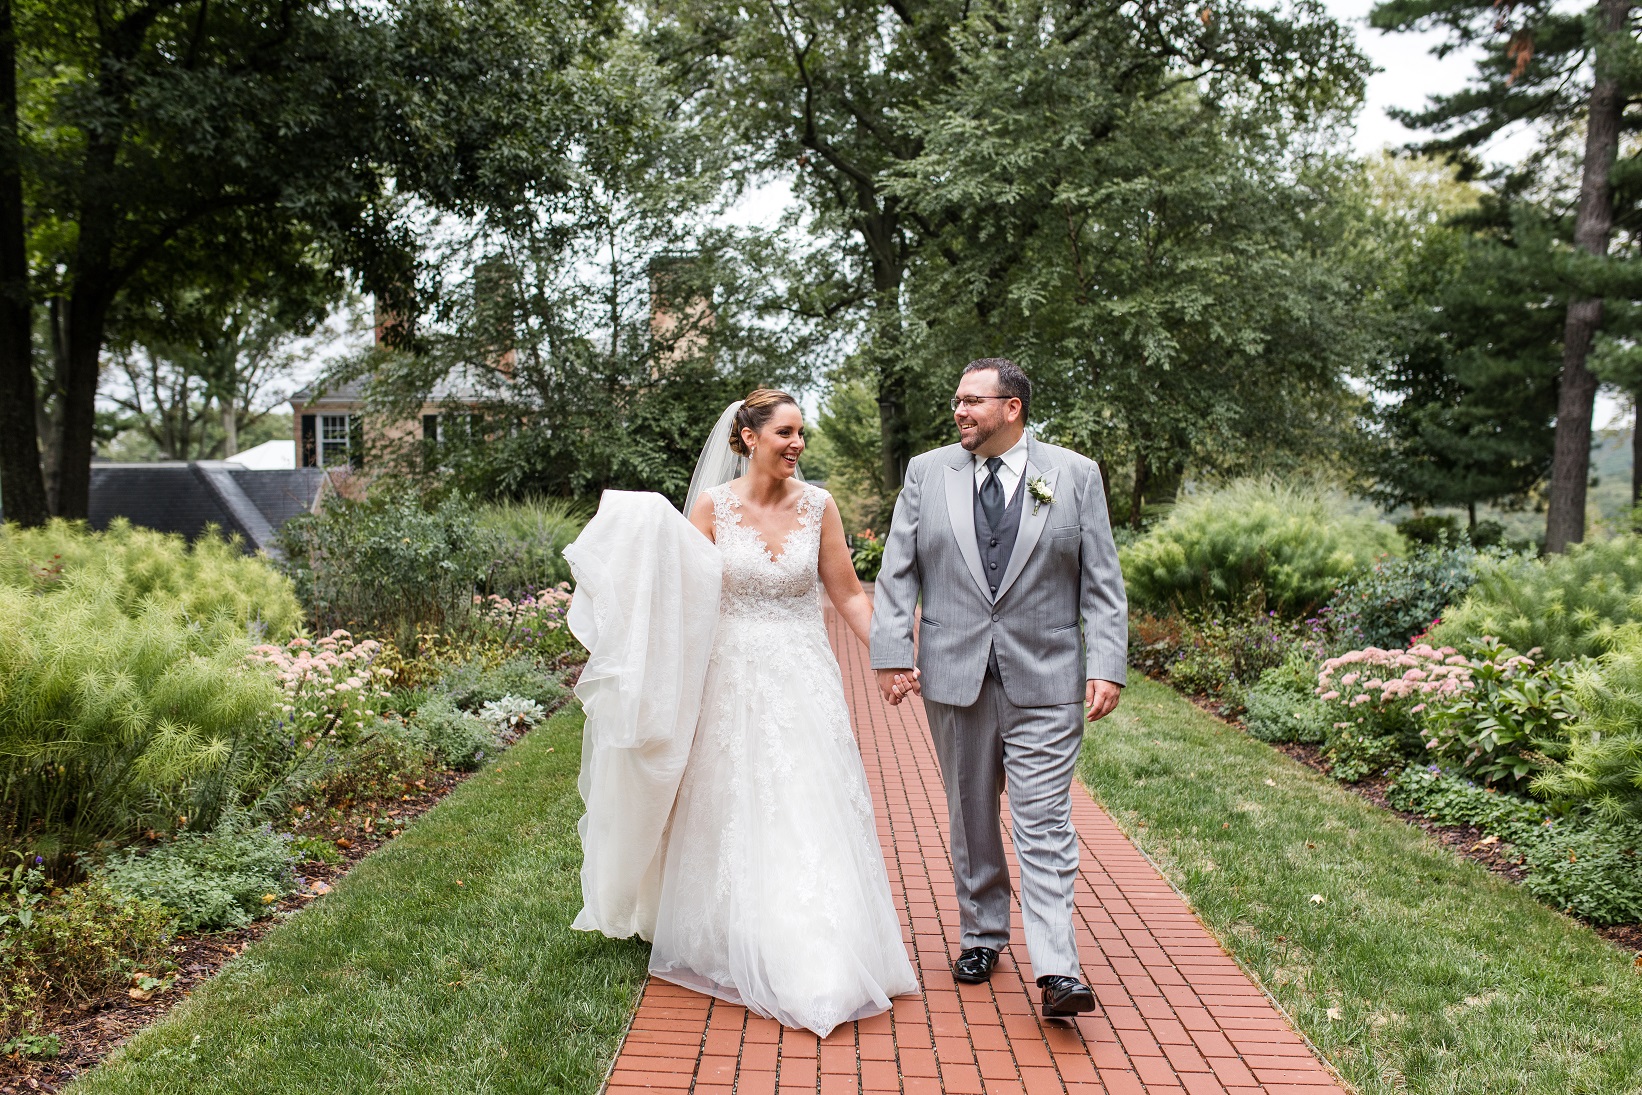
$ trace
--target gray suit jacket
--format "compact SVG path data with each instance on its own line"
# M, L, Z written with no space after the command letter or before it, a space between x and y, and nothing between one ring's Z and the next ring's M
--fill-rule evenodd
M956 707L975 703L993 646L1005 695L1018 708L1082 702L1086 679L1126 682L1127 604L1098 465L1078 453L1031 439L1028 450L1027 481L1041 475L1055 500L1039 506L1028 493L1012 555L994 599L983 571L974 526L972 455L957 444L923 454L911 461L895 510L876 587L870 659L874 668L904 668L917 664L926 699ZM914 662L913 619L921 592L923 604L919 648Z

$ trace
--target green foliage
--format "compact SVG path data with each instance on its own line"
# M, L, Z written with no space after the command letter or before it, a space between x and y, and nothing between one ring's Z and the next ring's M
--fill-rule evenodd
M176 912L179 928L191 931L242 927L270 913L273 903L296 889L291 835L276 833L269 825L253 825L243 817L229 815L207 833L183 833L144 852L133 848L112 854L97 873L114 892L136 899L154 902Z
M1299 648L1291 651L1281 664L1263 673L1247 694L1245 724L1251 736L1263 741L1315 744L1324 741L1334 716L1316 694L1318 662L1310 650Z
M579 535L589 516L585 503L561 499L533 499L523 501L495 503L481 507L477 513L478 526L495 535L495 557L489 566L485 581L486 591L512 598L550 588L574 580L561 550Z
M1496 558L1467 545L1455 546L1441 545L1419 549L1406 557L1378 560L1370 568L1347 577L1328 601L1327 614L1331 628L1341 640L1356 646L1401 647L1433 626L1448 605L1455 603L1476 582L1479 563L1486 558ZM1398 524L1399 531L1409 523Z
M1580 711L1572 688L1580 663L1535 662L1492 640L1483 640L1470 656L1471 688L1429 703L1425 719L1429 750L1433 758L1487 784L1522 792L1539 773L1569 756L1570 732Z
M285 524L279 535L288 568L310 616L320 630L344 629L390 635L405 649L415 649L417 633L461 628L469 620L475 590L481 585L496 556L499 533L480 527L479 512L470 500L458 494L427 505L408 488L379 484L364 501L337 499L318 514L300 515Z
M460 770L472 770L500 751L500 739L494 726L482 719L463 712L448 695L435 695L424 701L410 720L403 733L407 740L423 746L453 768Z
M1254 598L1286 616L1302 615L1322 604L1344 578L1381 556L1401 553L1401 540L1388 525L1369 519L1346 516L1331 509L1319 494L1269 481L1243 481L1182 500L1149 534L1119 553L1132 604L1155 609L1242 605Z
M181 537L136 527L119 517L103 532L94 532L77 523L55 520L41 528L21 529L14 525L0 525L0 585L48 595L75 578L109 583L120 611L133 617L141 613L150 600L173 602L191 619L203 622L224 616L243 627L253 628L272 640L286 637L300 622L301 610L288 581L261 559L244 555L235 544L207 534L190 547Z
M1585 666L1576 676L1572 693L1581 710L1565 763L1551 767L1534 781L1534 791L1558 801L1584 806L1609 819L1642 819L1642 625L1630 624L1617 629L1612 636L1613 649L1594 666Z
M1280 619L1276 613L1249 608L1242 611L1205 611L1188 615L1183 621L1180 646L1164 670L1169 681L1188 694L1220 697L1230 701L1232 708L1241 707L1245 691L1267 671L1282 664L1296 649L1306 649L1315 639L1307 624Z
M9 877L0 877L0 948L0 1037L28 1026L39 1004L51 1001L83 1003L128 980L133 971L146 968L156 971L164 961L173 923L172 914L158 904L118 895L98 878L46 893L41 872L18 865ZM12 1050L41 1056L46 1046L21 1043Z
M1470 662L1452 649L1419 644L1405 650L1368 647L1324 660L1318 675L1318 696L1329 705L1331 719L1325 737L1325 751L1335 777L1350 783L1397 766L1424 753L1424 713L1431 704L1448 699L1466 688L1472 672Z
M497 701L510 695L535 701L551 711L568 695L564 685L532 657L516 656L492 668L476 661L470 661L447 673L440 682L439 687L456 707L466 711L475 711L486 702Z
M1528 871L1524 886L1530 893L1547 904L1598 924L1631 923L1642 919L1642 826L1633 822L1616 824L1581 813L1552 818L1541 805L1477 785L1435 768L1410 767L1399 775L1388 790L1388 801L1395 807L1417 813L1439 823L1473 826L1516 847Z
M170 830L184 814L196 825L211 825L228 808L256 797L285 777L291 750L271 730L280 694L271 675L248 664L243 628L226 615L204 623L189 618L179 603L153 598L133 616L125 612L124 589L110 578L88 574L66 578L47 596L0 585L0 794L6 827L52 856L150 828Z
M1616 628L1629 621L1642 620L1642 539L1628 534L1613 539L1572 545L1566 553L1537 560L1521 556L1480 560L1474 586L1459 604L1450 609L1431 633L1432 641L1458 645L1470 639L1493 636L1506 646L1525 651L1537 647L1548 660L1565 660L1602 654L1613 642Z
M857 576L863 581L875 581L881 569L884 550L884 543L869 529L857 536L852 551L852 563Z

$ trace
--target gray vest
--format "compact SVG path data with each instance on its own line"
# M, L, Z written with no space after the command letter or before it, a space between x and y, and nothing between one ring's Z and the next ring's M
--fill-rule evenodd
M1000 528L992 530L980 501L978 483L972 491L972 501L977 541L983 569L994 597L1010 562L1020 523L1026 477L1023 470L1014 492L1003 514Z

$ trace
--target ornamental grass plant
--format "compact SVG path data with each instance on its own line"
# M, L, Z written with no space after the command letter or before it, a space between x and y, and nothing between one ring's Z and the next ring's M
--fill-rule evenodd
M1242 480L1223 488L1183 498L1147 535L1119 551L1131 604L1155 612L1241 606L1255 601L1287 617L1303 616L1327 602L1343 579L1381 557L1402 554L1404 543L1392 527L1380 521L1340 513L1318 492L1265 480Z

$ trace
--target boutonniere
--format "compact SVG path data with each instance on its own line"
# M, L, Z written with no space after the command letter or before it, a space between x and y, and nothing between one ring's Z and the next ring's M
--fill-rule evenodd
M1029 480L1026 486L1034 502L1033 515L1037 514L1041 505L1054 503L1054 496L1046 480L1040 475Z

